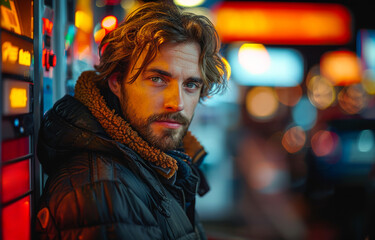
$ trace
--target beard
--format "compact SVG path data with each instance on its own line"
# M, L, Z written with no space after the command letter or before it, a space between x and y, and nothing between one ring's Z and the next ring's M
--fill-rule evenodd
M153 146L163 151L166 151L175 149L182 145L183 138L186 134L191 122L191 118L190 120L179 112L167 113L154 114L146 118L138 117L136 108L128 102L125 96L122 102L121 100L121 107L123 114L125 118L130 124L138 133L141 137ZM168 119L176 121L182 125L176 129L165 128L157 133L152 129L152 123L156 121L163 121Z

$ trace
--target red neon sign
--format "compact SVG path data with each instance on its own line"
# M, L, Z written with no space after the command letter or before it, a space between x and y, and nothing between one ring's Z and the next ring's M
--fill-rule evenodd
M216 20L215 24L218 32L223 42L242 41L249 41L270 44L297 44L310 45L345 44L349 42L351 38L351 16L349 10L340 4L297 3L265 2L223 2L213 9Z

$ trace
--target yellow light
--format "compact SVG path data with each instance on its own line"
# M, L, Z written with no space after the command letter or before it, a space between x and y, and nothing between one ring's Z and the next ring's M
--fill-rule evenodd
M2 44L2 60L3 62L7 62L8 61L12 63L16 63L18 56L18 49L20 49L16 46L14 46L8 41L7 41Z
M89 20L92 18L86 13L84 11L78 10L75 14L75 26L80 29L87 33L88 33L92 30L93 26L93 22Z
M30 66L31 64L31 56L30 52L26 50L20 49L19 52L18 60L19 64L27 66Z
M260 74L266 72L269 68L271 64L271 60L269 55L264 45L260 44L248 43L244 43L240 48L238 54L238 58L240 65L253 74Z
M107 16L103 19L101 24L104 29L109 32L110 31L114 30L117 26L117 18L115 16L109 15L111 16Z
M174 3L177 5L184 7L193 7L198 6L204 3L206 1L204 0L174 0Z
M11 88L10 94L9 96L10 104L11 108L23 108L27 106L27 100L28 100L27 96L27 92L25 88Z
M105 29L102 28L100 29L94 33L94 39L97 44L99 44L101 42L105 35Z
M325 109L332 105L335 99L336 95L335 89L329 80L319 75L312 77L309 81L307 85L308 89L308 97L310 101L313 105L319 109Z

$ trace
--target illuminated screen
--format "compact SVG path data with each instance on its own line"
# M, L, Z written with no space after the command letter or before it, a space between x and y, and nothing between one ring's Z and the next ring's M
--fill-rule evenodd
M302 82L303 78L304 65L302 55L296 50L288 48L266 48L266 52L261 56L257 54L245 56L241 58L240 52L238 47L234 47L229 50L228 55L228 60L232 68L232 77L238 84L246 86L269 86L290 87L298 85ZM242 64L239 59L244 59Z
M28 113L30 112L30 97L29 92L30 84L27 82L13 80L5 79L3 86L3 115L10 115Z
M14 35L7 32L2 32L1 37L2 66L2 72L7 73L19 75L23 77L30 77L30 69L32 65L33 59L33 43L31 40L27 40Z
M31 38L33 38L33 5L31 0L6 0L8 1L1 0L0 5L1 27L7 30L15 33L21 35Z

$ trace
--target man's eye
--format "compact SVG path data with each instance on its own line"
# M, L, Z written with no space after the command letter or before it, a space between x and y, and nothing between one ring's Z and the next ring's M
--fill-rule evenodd
M161 83L165 81L161 78L159 77L151 77L151 81L157 83Z
M200 84L195 82L189 82L185 84L186 87L192 89L196 89L200 87Z

